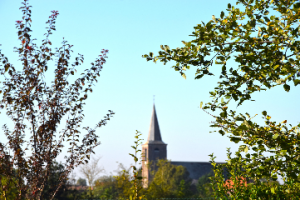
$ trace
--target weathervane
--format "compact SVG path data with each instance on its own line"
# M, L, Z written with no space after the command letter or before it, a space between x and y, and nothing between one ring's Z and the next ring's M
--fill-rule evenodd
M155 104L155 95L153 95L153 104Z

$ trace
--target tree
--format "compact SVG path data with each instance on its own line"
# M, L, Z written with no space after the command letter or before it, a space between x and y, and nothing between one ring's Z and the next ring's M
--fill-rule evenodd
M59 183L53 190L50 199L54 198L55 194L66 179L71 170L89 160L90 154L94 153L93 149L100 144L95 131L99 127L104 126L114 113L110 111L94 128L88 127L80 127L84 118L83 110L88 94L97 80L106 61L108 50L103 49L97 59L91 63L91 67L87 69L71 83L67 80L76 73L76 68L83 64L84 57L80 53L72 64L71 59L72 46L64 38L61 47L55 49L49 48L52 44L49 38L55 29L55 24L59 11L53 11L46 23L48 26L40 47L38 47L31 35L31 7L28 3L28 0L24 0L21 8L23 15L22 20L15 21L21 46L13 48L20 58L22 68L16 68L0 50L0 73L4 79L0 84L0 109L5 111L8 118L14 122L14 127L3 126L3 131L7 138L7 143L0 142L0 174L6 177L8 181L15 180L18 193L17 199L40 199L46 183L50 174L50 167L61 152L64 146L64 142L68 142L65 169L59 178ZM54 70L54 79L50 84L46 82L45 76L48 69ZM4 192L9 190L0 182ZM12 173L13 167L17 168L17 174ZM59 130L59 124L66 126ZM25 136L31 135L29 141ZM50 68L54 61L54 67Z
M120 163L117 171L118 174L115 176L114 177L116 181L118 198L122 199L126 199L130 197L134 196L134 187L132 183L132 175L130 172L130 168L126 169L123 164Z
M68 182L68 185L75 185L76 183L76 173L73 172L75 171L72 171L69 176L68 180L67 184Z
M191 192L190 191L190 185L186 184L185 180L181 180L178 188L176 192L176 197L179 198L184 198L189 196Z
M197 186L197 191L200 198L205 198L212 197L213 193L212 195L213 190L211 186L210 176L211 177L215 176L214 175L213 172L211 172L209 173L204 175L198 179Z
M0 200L15 199L17 198L18 193L17 189L15 185L17 184L15 179L7 179L5 176L1 175L0 176L1 185L2 187L0 189Z
M94 181L100 173L104 171L104 168L99 166L98 167L99 160L100 162L101 157L97 157L99 158L92 158L92 161L90 163L83 165L80 167L80 171L88 181L88 183L90 187L94 185Z
M99 158L92 158L92 162L89 163L80 167L80 171L85 177L88 181L89 187L89 193L90 197L94 197L94 193L92 187L94 185L94 181L100 173L104 171L104 169L102 167L98 166L98 163L101 158L102 157L97 157Z
M119 198L120 199L133 199L137 200L139 199L143 199L143 191L144 193L142 182L142 168L138 168L138 164L140 165L142 160L143 154L142 156L141 151L139 148L142 143L140 138L141 134L139 131L136 131L134 138L135 138L134 145L130 146L133 148L134 152L129 154L133 159L135 163L129 167L131 168L126 169L123 164L119 164L116 176L105 176L95 181L95 188L94 197L109 199ZM132 167L132 171L130 170Z
M87 186L87 182L86 179L80 178L77 180L77 185L86 186Z
M191 183L191 179L189 178L189 174L185 167L181 166L172 165L169 161L165 160L158 160L157 165L157 171L153 172L154 173L154 177L152 181L149 186L146 196L150 199L157 198L175 198L188 197L191 193L190 189Z
M227 134L232 142L243 142L233 158L228 151L228 162L223 165L215 165L213 153L211 157L215 175L213 183L216 197L229 197L237 199L254 199L258 198L265 199L275 198L280 199L297 199L300 195L300 181L299 177L300 171L299 149L300 139L299 125L287 125L287 119L280 122L271 121L271 117L263 110L262 115L266 125L259 125L248 113L238 115L235 110L228 107L235 106L232 100L236 101L237 106L242 106L243 102L252 100L253 94L263 90L267 90L282 85L284 90L288 92L292 83L296 86L300 83L300 57L299 52L300 46L299 35L300 27L298 23L300 16L300 2L295 0L262 0L258 1L250 0L237 0L237 7L232 6L229 2L226 14L222 11L219 18L215 16L207 23L203 22L194 27L194 31L191 35L194 39L187 42L183 41L184 47L171 49L166 45L161 45L162 51L159 51L158 56L153 56L152 52L144 56L147 60L160 61L165 64L171 60L177 63L172 67L186 79L184 71L193 67L197 68L195 79L200 79L205 76L215 75L208 68L214 64L219 67L220 80L214 91L210 92L213 100L199 107L206 111L210 110L216 114L211 114L215 119L212 127L218 128L221 135ZM225 166L232 175L233 188L229 189L225 187L222 170ZM262 184L261 179L271 180L277 180L278 174L283 177L284 185L273 186ZM251 187L245 187L240 183L243 178L254 181ZM234 61L236 65L227 66L230 60Z
M59 177L60 179L61 174L65 173L65 168L63 164L58 162L54 161L52 165L49 169L49 173L48 180L46 180L45 186L41 196L41 199L50 199L51 197L51 195L60 183ZM61 185L57 191L55 196L54 200L64 200L66 199L66 195L68 192L67 184L67 180L63 180L62 184Z
M94 191L95 189L95 197L102 199L117 199L118 197L117 184L116 179L112 176L103 176L99 178L94 182L95 184Z

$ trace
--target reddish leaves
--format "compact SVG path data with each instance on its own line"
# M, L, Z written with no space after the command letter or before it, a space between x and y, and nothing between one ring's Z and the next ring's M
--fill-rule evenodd
M21 72L15 70L6 57L0 52L0 74L5 76L5 81L1 82L0 91L2 96L0 96L0 108L5 110L9 118L13 120L15 126L11 127L12 131L5 127L4 130L10 146L4 147L0 141L0 155L12 153L11 163L18 168L19 172L17 175L20 180L27 180L26 184L19 183L17 190L22 192L18 199L25 199L40 198L49 174L49 167L53 162L62 150L64 141L71 138L75 138L80 133L83 138L70 139L71 143L69 147L66 162L66 172L61 175L60 180L62 181L67 178L68 173L77 166L83 163L83 158L90 155L95 147L100 144L97 140L96 129L105 125L114 114L111 110L94 128L79 129L84 117L83 113L85 101L88 97L88 92L92 92L92 87L96 82L104 63L106 62L108 50L102 49L100 58L97 58L94 64L82 74L72 84L68 79L70 73L74 76L75 68L83 63L84 57L80 54L75 60L75 64L70 65L70 54L72 46L63 39L63 44L56 53L46 46L52 45L48 38L55 28L55 21L59 13L54 10L47 22L48 25L46 35L40 48L36 44L32 43L30 32L31 12L30 7L26 0L24 0L22 9L24 21L17 21L18 37L21 42L21 47L17 48L23 68ZM44 82L45 71L47 71L49 60L57 60L54 67L56 73L53 81L50 85ZM11 172L2 168L3 161L0 156L0 173L12 179ZM65 124L65 128L61 130L57 128L61 121L66 116L70 116ZM25 142L25 133L32 136ZM29 145L28 149L22 148L27 141ZM28 154L32 156L25 156L25 151L29 151L34 149ZM34 56L30 53L35 50ZM0 180L0 187L3 185ZM86 134L82 133L86 130Z
M30 51L34 50L33 49L32 46L27 46L26 49Z

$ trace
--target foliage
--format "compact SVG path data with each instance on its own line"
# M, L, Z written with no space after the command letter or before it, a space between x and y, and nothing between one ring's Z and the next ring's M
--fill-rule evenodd
M2 187L0 189L0 200L15 199L17 198L18 192L17 187L16 189L16 184L17 184L15 179L9 179L2 175L0 175L0 179Z
M95 181L95 185L94 189L96 194L96 197L102 199L116 199L118 198L117 194L118 194L116 182L116 179L112 176L103 176L101 177Z
M185 180L181 180L177 190L176 193L176 198L184 198L188 196L189 196L189 186L190 185L186 184Z
M139 191L139 195L140 199L170 198L178 198L199 197L198 192L194 189L194 185L192 185L187 171L183 166L179 166L171 165L167 160L158 161L160 164L158 168L159 173L154 176L155 178L151 183L148 188L143 188ZM118 176L103 176L96 180L93 192L94 192L94 198L105 199L130 199L130 195L133 200L133 194L135 194L135 188L132 182L133 176L130 170L125 168L122 164L119 164ZM169 178L167 182L166 178L166 173ZM141 170L139 170L139 175L141 174ZM161 176L163 172L164 176ZM207 195L206 197L211 197Z
M77 185L86 186L87 186L87 182L86 179L83 178L79 178L77 181Z
M104 168L99 166L98 167L98 163L101 158L102 157L97 157L99 158L92 158L92 161L89 163L85 165L81 166L80 171L86 177L88 181L89 187L89 191L88 198L94 198L95 193L92 187L94 185L94 181L100 173L104 171Z
M63 164L55 162L53 162L53 163L49 168L49 174L48 179L45 184L45 187L42 193L41 198L44 199L49 199L49 198L54 191L61 182L60 181L60 177L64 172L65 174L65 169ZM64 195L63 194L66 189L66 186L67 180L63 180L61 186L57 191L54 199L64 199Z
M220 79L214 91L210 92L212 101L205 104L203 108L207 112L208 109L218 114L212 115L215 119L211 126L218 128L221 135L227 134L231 141L237 143L243 143L233 158L229 152L227 164L221 165L216 165L213 154L211 156L215 174L213 183L216 197L230 197L234 199L297 199L300 195L300 165L299 148L300 140L299 123L297 126L287 125L287 119L279 123L271 120L271 116L265 111L261 112L266 125L259 125L248 113L238 114L228 107L235 105L229 103L234 99L239 107L246 101L253 101L252 97L254 93L282 85L284 90L288 92L291 88L290 84L297 86L300 82L300 56L299 52L300 46L299 35L300 3L296 0L236 0L237 7L232 6L229 2L226 12L221 12L220 17L213 16L209 22L198 24L191 35L195 38L188 42L183 41L184 47L171 49L166 45L161 45L162 51L159 51L158 56L153 56L152 52L144 56L147 60L160 61L165 64L171 60L177 63L172 67L186 79L184 71L192 67L196 68L195 80L214 73L208 68L214 64L219 67ZM228 168L235 186L231 189L225 186L222 171L224 167ZM259 180L277 180L279 174L283 177L284 185L275 186L263 183ZM239 183L242 178L253 181L252 185L246 187ZM228 64L233 60L237 65Z
M132 182L132 174L130 173L130 169L131 168L127 169L121 164L119 164L118 176L114 176L114 177L116 181L117 190L118 194L118 198L125 199L130 198L128 197L133 196L134 192L133 194L134 189L131 180Z
M191 183L191 179L189 178L189 174L185 167L181 166L172 165L169 161L165 160L158 160L157 165L157 171L156 171L153 179L148 188L147 193L146 195L148 199L157 198L172 198L189 197L191 194L190 187Z
M94 181L100 173L104 171L104 168L99 166L98 167L99 160L100 162L101 157L95 158L93 156L92 161L91 161L87 164L83 165L80 167L80 171L85 177L88 181L89 186L92 186L94 182Z
M137 163L139 164L141 164L141 162L138 163L139 159L138 155L141 150L137 148L142 144L140 137L142 135L140 132L136 131L135 139L136 139L134 143L136 144L134 146L130 146L134 149L134 154L128 154L131 155L133 157L134 161L135 164L131 166L132 168L133 177L132 181L134 189L134 193L133 197L130 198L135 199L141 199L140 194L143 187L142 184L142 175L141 177L142 171L142 167L141 170L139 170L137 168ZM141 155L140 161L142 161L143 160L142 158L143 156Z
M51 193L53 193L53 188L57 188L52 186L58 186L60 180L59 179L62 173L64 173L64 167L63 165L56 162L53 162L52 166L50 166L48 179L45 184L45 188L44 189L41 196L42 199L49 199ZM18 191L16 187L16 183L15 179L11 179L10 178L10 183L8 183L9 179L3 176L1 176L1 184L6 187L8 188L5 195L4 193L3 195L3 191L0 187L0 194L1 192L0 198L1 200L6 198L7 199L17 199ZM65 199L64 195L66 190L66 180L64 180L61 187L59 189L56 193L56 195L54 199ZM14 169L14 173L16 174L18 170Z
M73 170L69 175L67 183L69 185L75 185L76 183L76 174Z
M198 197L203 198L212 197L213 195L213 190L211 186L211 184L210 177L214 176L213 172L211 172L209 173L204 175L198 179L197 185L197 189Z
M132 199L142 199L143 197L142 192L143 194L142 175L141 177L142 172L142 168L138 169L137 165L139 160L143 160L141 159L142 155L141 156L137 155L142 151L138 147L142 144L140 139L141 133L137 131L136 131L134 144L135 145L131 146L134 150L134 154L130 153L129 154L134 160L134 165L131 166L132 170L132 174L130 173L130 169L126 169L121 163L119 166L120 171L119 169L118 175L114 177L116 181L117 188L118 194L118 198L125 199L129 198Z
M0 50L0 73L4 79L0 84L0 107L14 123L14 127L10 128L6 125L2 126L7 139L7 143L0 142L0 173L7 178L8 182L13 180L18 191L17 199L40 199L46 183L50 174L50 168L64 146L64 142L68 142L68 152L66 156L65 171L59 178L59 184L53 189L49 199L54 199L55 194L72 169L88 161L91 153L94 153L93 149L99 145L98 137L95 133L96 129L105 125L114 113L110 111L94 128L82 127L86 134L81 132L81 125L84 118L83 108L89 92L92 92L92 87L97 80L101 70L106 61L108 50L101 50L102 54L91 64L91 68L85 70L72 84L67 80L76 73L76 68L80 66L84 59L83 55L75 56L75 62L70 62L72 46L63 38L62 46L54 50L50 47L52 44L49 37L55 29L55 24L59 11L53 11L46 23L48 27L40 48L31 37L31 7L27 0L23 1L21 9L23 14L22 20L15 21L21 46L13 48L20 58L22 69L16 68ZM46 82L45 75L53 62L54 79L50 84ZM2 191L8 193L8 188L1 183ZM14 165L18 170L16 174L11 173ZM58 130L61 123L65 128ZM79 142L79 135L83 137Z
M180 166L170 165L170 162L163 160L158 162L160 163L158 169L159 173L153 177L156 177L151 183L148 188L142 188L142 182L139 183L139 189L138 198L141 199L168 198L176 198L191 197L197 193L190 188L192 188L188 173L184 167ZM135 199L135 187L132 180L134 179L133 174L120 163L117 176L105 176L101 177L95 181L94 191L94 198L107 199ZM167 181L162 184L166 177L159 175L160 173L169 174L170 181ZM141 170L138 170L138 177L141 173ZM173 172L168 172L171 170Z
M128 169L126 169L121 163L119 166L118 173L119 174L113 177L111 176L104 176L95 181L94 194L94 198L109 199L149 199L158 198L175 197L179 198L192 196L191 184L191 180L187 171L183 166L178 166L172 165L169 161L165 160L160 160L157 162L157 166L153 172L155 174L153 180L150 185L148 189L141 187L143 187L141 173L142 175L142 168L138 169L137 167L137 163L139 160L138 153L141 152L138 148L141 143L141 139L139 137L142 135L136 130L135 140L135 145L131 147L134 149L134 154L129 154L134 158L135 164ZM132 168L132 173L130 169L130 168Z
M67 187L59 197L55 197L55 199L60 200L69 200L84 199L88 199L88 196L89 192L85 190L79 190L75 188L71 188Z

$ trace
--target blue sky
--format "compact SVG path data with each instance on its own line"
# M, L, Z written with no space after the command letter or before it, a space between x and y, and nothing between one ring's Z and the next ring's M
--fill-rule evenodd
M219 76L198 80L194 80L195 69L188 71L186 81L171 68L172 63L165 65L158 63L146 62L142 55L151 52L158 52L162 44L174 48L182 46L181 40L192 40L188 35L193 31L193 27L202 21L207 22L211 19L212 15L219 16L221 11L226 9L229 2L234 5L235 1L213 0L209 1L199 0L155 0L151 1L131 0L90 0L84 1L72 0L54 0L50 1L30 0L29 2L32 6L32 22L33 37L38 39L38 44L43 38L47 20L51 10L58 10L59 14L56 25L57 31L49 37L54 47L58 47L61 43L63 36L69 43L74 45L74 56L81 52L85 57L85 63L81 66L82 70L89 67L89 63L94 60L103 48L109 50L108 58L98 83L89 97L85 109L85 119L84 124L92 126L102 119L109 109L115 112L115 116L104 128L98 129L97 133L100 137L101 145L95 149L97 156L102 156L101 164L105 169L107 174L117 169L118 162L128 166L133 162L128 153L132 153L131 145L133 145L135 130L141 131L145 140L147 139L153 103L153 95L155 95L156 108L163 141L168 144L168 159L175 161L209 161L208 155L214 153L217 157L216 161L224 161L226 157L226 148L231 147L234 151L238 147L230 142L228 138L217 133L208 133L213 130L208 123L214 119L199 109L199 103L210 101L208 92L214 89ZM238 108L238 112L248 112L253 115L259 114L266 109L273 119L280 121L287 119L289 123L294 124L299 123L299 88L292 87L288 94L280 87L266 92L258 93L254 95L255 102L246 102L242 107ZM19 45L14 21L21 19L20 1L0 0L0 42L2 51L15 66L19 66L17 54L13 52L13 47ZM0 127L5 123L11 124L5 115L0 114ZM218 66L212 66L213 70L218 70ZM63 162L63 154L58 159ZM47 79L51 80L51 73ZM0 139L4 134L0 132ZM257 116L258 122L261 116Z

